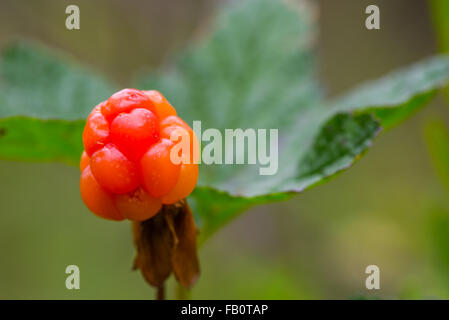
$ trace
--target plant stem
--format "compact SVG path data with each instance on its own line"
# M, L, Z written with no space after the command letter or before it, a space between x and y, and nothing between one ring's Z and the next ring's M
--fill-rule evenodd
M161 286L157 288L156 299L159 300L165 300L165 290L164 285L161 285Z

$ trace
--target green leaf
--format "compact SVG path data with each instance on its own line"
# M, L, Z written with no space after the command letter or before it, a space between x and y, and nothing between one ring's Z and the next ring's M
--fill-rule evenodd
M85 121L81 120L76 121L56 120L45 120L20 116L15 116L1 119L0 117L0 152L2 159L10 160L35 161L57 161L72 165L78 165L83 147L81 139Z
M257 197L244 197L232 196L226 192L220 191L216 189L207 187L197 187L189 198L190 203L195 216L196 223L200 230L199 242L202 243L221 227L235 218L241 213L255 205L259 205L267 203L286 200L292 197L295 193L281 192L282 193L269 194Z
M324 101L317 81L313 48L314 26L313 9L302 2L300 6L289 2L270 0L245 0L228 4L218 16L214 31L208 40L191 47L175 59L173 64L159 72L143 75L135 86L140 89L156 89L164 93L177 109L180 116L191 124L193 120L201 120L202 129L217 128L224 134L224 129L279 129L279 160L277 173L268 177L259 174L259 165L201 165L199 185L190 198L203 241L225 224L252 206L287 199L299 192L326 181L353 164L371 145L374 138L382 128L389 128L401 122L422 107L449 79L449 58L445 56L435 57L361 86L334 101ZM81 121L92 107L110 95L112 91L102 80L60 60L19 45L3 56L0 90L0 115L4 118L0 124L0 157L11 159L77 162L81 145ZM48 140L43 145L39 133ZM247 151L234 156L248 156ZM37 139L25 141L29 135Z
M437 38L439 46L441 52L449 53L449 1L445 0L429 0L430 10L433 20L435 28ZM449 87L445 91L446 100L449 100Z
M2 158L12 160L41 161L59 161L70 164L77 164L83 148L81 138L85 119L94 105L105 99L113 93L114 89L104 80L61 58L50 54L45 49L21 43L17 43L9 47L2 53L0 67L0 154Z
M330 102L323 102L316 78L311 40L313 22L306 7L293 7L278 1L245 1L245 4L231 6L219 17L217 30L210 40L198 47L191 48L177 59L168 73L151 74L140 79L137 86L141 88L159 88L177 108L181 116L189 121L201 120L203 130L209 128L272 128L279 129L280 140L279 157L279 170L275 176L262 176L258 174L258 166L216 165L202 165L199 186L193 195L198 221L205 221L201 229L205 238L250 206L285 199L294 192L300 192L317 184L324 182L337 173L351 166L372 143L373 139L382 128L390 128L408 117L428 102L438 89L445 86L449 78L449 58L443 56L433 58L359 87L342 97Z

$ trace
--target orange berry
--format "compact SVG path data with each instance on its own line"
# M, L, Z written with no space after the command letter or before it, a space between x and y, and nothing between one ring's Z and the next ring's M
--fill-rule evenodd
M198 179L199 171L198 164L182 164L181 167L179 176L178 180L176 184L170 192L166 195L162 197L162 204L173 204L180 200L185 198L192 192L196 185Z
M127 113L121 113L112 121L110 130L111 134L111 141L117 145L131 160L139 160L143 154L147 151L149 147L159 140L159 122L157 117L149 110L141 108L137 108Z
M192 130L188 124L186 123L180 118L178 116L172 115L173 116L169 116L161 121L160 124L160 126L161 130L162 130L167 127L175 125L175 126L179 126L184 128L187 130Z
M120 212L123 216L130 220L137 221L143 221L148 219L152 217L161 209L162 205L160 199L151 197L146 191L141 188L139 188L129 194L116 195L115 200L116 205Z
M117 115L123 112L128 112L135 108L144 108L156 114L156 110L154 105L150 98L141 91L136 89L124 89L112 95L101 108L101 111L108 121L112 121Z
M198 163L200 150L199 149L199 142L197 137L195 133L190 126L185 123L182 119L177 116L170 116L160 122L161 137L165 138L170 139L171 134L178 126L187 130L190 136L190 163ZM173 142L177 143L180 141L175 141Z
M198 166L193 158L199 156L199 142L193 130L180 118L176 115L176 111L163 95L156 90L142 91L135 89L124 89L114 94L107 100L94 108L87 119L83 134L83 142L85 150L81 155L80 168L82 175L80 186L83 200L91 211L100 216L108 219L121 220L125 218L137 221L147 220L157 213L163 204L172 204L186 197L192 192L198 178ZM178 159L171 157L178 155Z
M176 110L159 91L155 90L150 90L148 91L143 91L150 99L153 103L156 109L156 113L160 120L162 120L169 116L176 116Z
M90 158L84 150L81 156L80 165L80 169L82 173L86 167L90 164Z
M82 199L89 210L100 217L107 219L120 221L124 219L116 207L114 201L113 196L101 187L96 180L92 173L89 164L84 170L81 176L80 183L80 190Z
M83 141L84 147L88 155L90 156L96 151L101 148L107 143L109 136L109 125L105 118L100 112L101 106L105 103L101 103L94 108L91 113L88 117L83 133Z
M199 157L199 143L196 135L192 129L186 129L177 125L172 125L163 128L161 132L161 137L168 139L175 143L175 145L182 143L182 139L189 139L189 144L188 148L182 144L178 146L182 149L183 161L181 162L186 163L188 160L188 163L198 163ZM184 136L188 134L188 137ZM181 157L181 153L179 156ZM174 147L177 148L177 146Z
M139 185L138 169L136 165L131 161L127 159L125 155L112 144L108 144L93 155L91 159L91 167L93 175L101 186L110 192L117 194L122 194L130 192L136 189Z
M178 179L180 170L180 165L173 164L170 158L170 150L174 143L167 139L163 139L151 147L142 157L140 163L141 164L142 180L144 189L153 197L160 197L168 194L175 185Z

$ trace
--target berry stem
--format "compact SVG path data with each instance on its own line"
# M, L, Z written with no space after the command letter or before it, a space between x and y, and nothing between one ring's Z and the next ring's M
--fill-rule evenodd
M165 290L164 285L160 285L162 286L157 287L156 299L159 300L165 300Z

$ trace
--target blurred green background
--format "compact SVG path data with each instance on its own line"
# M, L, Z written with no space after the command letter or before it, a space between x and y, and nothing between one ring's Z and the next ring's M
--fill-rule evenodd
M202 275L190 297L201 299L219 299L402 298L449 298L449 220L449 204L447 195L436 174L426 147L423 129L428 122L438 118L449 124L446 102L440 96L428 107L401 126L381 135L372 149L351 169L330 182L282 203L254 208L221 230L201 248ZM78 187L79 171L60 164L33 164L1 161L0 166L0 247L0 298L5 299L129 299L152 299L155 293L131 267L134 252L129 224L103 221L90 214L80 199ZM2 0L0 4L0 47L17 38L32 39L66 52L84 64L109 76L121 85L127 84L138 71L159 66L189 41L196 41L209 32L208 25L222 1L184 1L180 0L124 1L115 0L79 1L32 1ZM316 1L319 30L317 46L321 81L328 96L332 97L362 82L435 53L439 50L427 1L396 1L322 0ZM65 27L65 7L70 4L78 4L81 11L81 30L69 32ZM367 31L364 26L366 6L374 3L381 8L381 30ZM371 264L379 265L381 272L381 289L369 291L365 287L365 267ZM65 268L71 264L79 265L81 272L81 290L67 290Z

